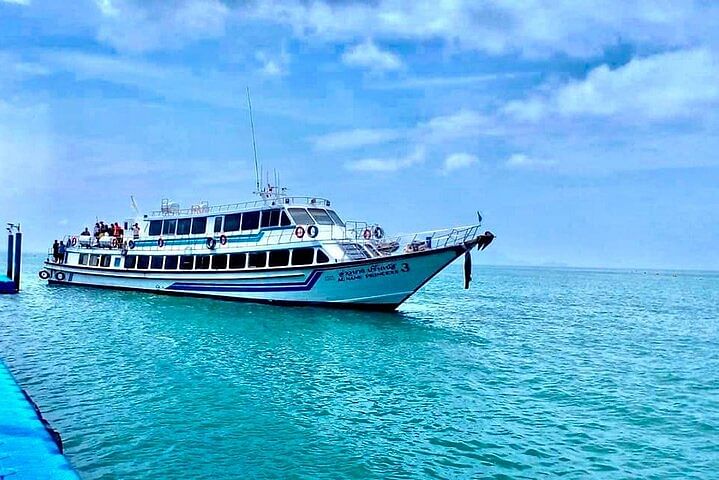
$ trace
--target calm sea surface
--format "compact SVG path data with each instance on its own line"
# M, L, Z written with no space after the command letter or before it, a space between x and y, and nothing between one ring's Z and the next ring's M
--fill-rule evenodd
M0 296L0 355L62 435L70 461L85 479L290 478L575 478L719 478L719 274L484 267L475 263L475 280L470 291L462 290L461 268L454 267L437 277L395 315L308 308L289 308L100 290L43 286L37 278L40 257L26 257L24 290L20 296Z

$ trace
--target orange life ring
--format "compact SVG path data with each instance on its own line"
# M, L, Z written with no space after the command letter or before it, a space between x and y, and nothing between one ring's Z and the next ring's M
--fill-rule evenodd
M72 237L70 242L72 246L75 246L77 243L77 237L74 236Z
M161 238L159 238L157 242L157 246L160 248L164 247L165 243L165 241Z
M366 240L370 240L372 237L372 231L368 228L366 228L363 233L363 238Z
M305 233L305 228L301 226L297 226L295 230L295 235L300 239L304 237Z

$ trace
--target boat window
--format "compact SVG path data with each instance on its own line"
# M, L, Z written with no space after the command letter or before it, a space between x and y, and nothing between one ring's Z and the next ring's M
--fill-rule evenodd
M309 265L313 263L314 257L314 248L299 248L292 251L292 265L298 266L299 265Z
M332 225L333 221L324 209L314 208L309 208L308 211L314 218L318 224L323 225Z
M208 255L201 255L196 257L195 265L195 269L200 269L205 270L209 268L210 264L210 256Z
M193 268L194 257L192 256L181 256L180 259L180 269L183 270L192 270Z
M215 217L214 226L214 232L216 233L220 233L222 230L222 223L223 217L221 216L217 216L219 217Z
M283 211L280 209L274 209L270 210L266 210L262 212L261 227L274 227L279 226L280 222L280 213Z
M151 257L151 269L162 269L163 267L163 261L164 257L159 255L155 255Z
M269 252L269 267L283 267L289 265L289 259L290 255L289 250L274 250Z
M230 215L226 215L224 223L224 230L227 232L238 231L240 228L241 214L234 214Z
M291 208L288 209L291 216L294 220L296 224L300 225L304 225L313 224L314 222L312 218L305 209L301 208Z
M149 230L148 234L151 236L156 236L161 234L162 230L162 220L152 220L154 221L150 221Z
M111 256L109 255L102 255L101 258L101 266L104 267L110 267L111 260Z
M167 270L176 270L178 265L178 256L174 255L172 256L166 256L165 259L164 269Z
M124 264L124 268L128 269L131 268L135 268L136 264L137 257L132 255L126 255L125 258Z
M335 224L339 226L344 227L345 225L344 223L336 213L335 211L331 210L327 210L327 214L331 217Z
M88 254L80 254L79 257L79 262L78 260L79 265L87 265L88 263Z
M281 211L280 220L280 226L287 226L291 225L291 221L289 217L286 212L283 210Z
M145 255L140 255L139 257L138 255L137 268L140 269L148 269L149 265L149 256Z
M236 253L234 254L230 254L229 259L229 269L244 269L246 265L246 253Z
M162 231L163 235L173 235L175 234L177 221L176 219L173 219L169 220L164 220L163 225L163 229Z
M114 261L114 266L115 268L119 268L121 263L121 259L120 257L116 257Z
M262 268L266 267L267 263L267 252L249 252L248 268Z
M203 234L206 232L207 222L207 217L198 217L192 219L192 234Z
M92 254L90 255L89 264L91 266L99 266L100 256L98 255Z
M250 230L259 228L260 215L260 211L255 211L251 212L244 212L243 215L241 224L242 226L241 230Z
M219 254L221 255L216 255L212 256L212 262L211 260L212 265L211 269L219 270L226 269L227 265L228 255L224 254Z
M329 258L325 252L321 249L317 249L317 257L316 262L319 263L327 263L329 262Z
M190 217L185 219L179 219L177 223L177 232L176 230L177 235L186 235L190 233L191 225L191 221Z

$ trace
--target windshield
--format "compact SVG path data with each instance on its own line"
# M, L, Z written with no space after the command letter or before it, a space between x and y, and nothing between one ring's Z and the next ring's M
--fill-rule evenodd
M344 223L336 213L335 211L331 210L327 210L327 213L338 226L340 226L344 227Z
M299 225L305 224L305 225L314 223L312 217L308 214L306 210L302 208L289 208L288 210L295 223Z
M332 220L325 210L317 208L308 208L309 212L315 219L318 224L323 225L332 225L333 221Z

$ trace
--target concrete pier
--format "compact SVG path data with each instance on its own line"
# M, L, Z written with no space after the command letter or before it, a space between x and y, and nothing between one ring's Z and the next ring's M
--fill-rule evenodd
M0 479L25 480L36 479L59 480L79 480L79 477L69 464L61 451L61 441L58 435L42 417L32 401L16 382L5 365L0 361L0 432Z

